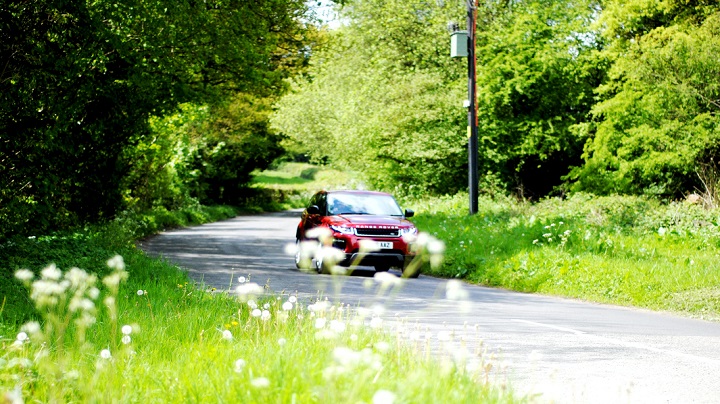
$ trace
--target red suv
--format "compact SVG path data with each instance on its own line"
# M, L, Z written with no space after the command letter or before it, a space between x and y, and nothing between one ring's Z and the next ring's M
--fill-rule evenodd
M417 234L417 227L407 219L415 213L411 210L402 210L392 195L380 192L345 190L343 191L322 191L315 194L312 198L309 205L303 212L296 234L297 244L318 238L318 230L323 230L329 236L325 242L320 240L318 252L324 246L331 245L342 252L338 258L338 265L345 266L355 265L372 266L378 271L386 271L392 267L405 269L414 256L409 243ZM322 254L313 254L311 262L319 273L325 270ZM296 265L301 268L301 251L296 254ZM420 271L415 271L404 276L417 277ZM373 248L367 249L370 244Z

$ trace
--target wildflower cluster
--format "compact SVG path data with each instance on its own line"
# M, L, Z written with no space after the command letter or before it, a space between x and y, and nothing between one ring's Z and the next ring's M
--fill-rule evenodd
M32 373L21 372L17 375L20 385L45 380L49 386L52 401L56 401L61 395L66 381L77 379L77 371L68 368L73 359L70 347L84 350L88 347L86 339L87 330L95 324L98 310L96 303L101 295L97 276L75 267L63 273L55 264L51 264L41 270L38 277L31 270L23 269L15 271L15 277L29 290L29 295L42 318L42 322L31 321L23 325L11 346L20 352L20 356L9 361L22 363L21 369L32 368L36 371ZM117 319L116 299L121 283L128 277L122 257L117 255L106 262L112 272L100 280L107 291L103 302L113 320ZM132 327L126 324L122 329L121 343L128 345L131 341ZM104 348L96 355L101 360L109 360L113 357L110 348ZM16 393L20 395L22 403L22 388L18 386ZM32 378L25 382L24 377ZM114 329L115 323L110 324Z
M78 329L78 335L84 339L85 330L96 322L96 307L95 302L101 293L97 286L97 277L77 268L72 268L64 274L54 263L41 270L40 277L36 279L34 273L26 269L16 270L15 277L23 283L29 290L30 296L39 312L46 320L45 331L49 340L63 340L66 330L70 323L74 322ZM33 335L40 337L42 330L33 323L29 326L25 325L34 331Z
M572 232L568 227L568 225L562 221L557 222L559 223L552 223L543 227L544 232L543 232L542 236L533 240L533 245L542 245L546 244L550 245L555 243L561 247L564 247L567 243Z

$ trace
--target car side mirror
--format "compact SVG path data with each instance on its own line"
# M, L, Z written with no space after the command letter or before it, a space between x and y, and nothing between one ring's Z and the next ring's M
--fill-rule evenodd
M316 205L312 205L307 208L307 213L313 215L318 215L321 213L319 207Z
M414 211L409 209L406 209L405 212L405 217L408 218L413 217L414 215Z

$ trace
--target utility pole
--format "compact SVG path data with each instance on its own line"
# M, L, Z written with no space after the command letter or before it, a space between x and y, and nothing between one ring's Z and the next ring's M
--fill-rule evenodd
M477 0L466 0L467 8L467 26L468 36L467 40L468 58L468 94L469 98L468 115L468 153L469 171L468 175L469 193L469 214L472 215L476 214L478 210L478 186L479 182L478 173L478 139L477 116L477 106L476 65L476 20Z
M468 146L468 168L469 202L469 215L475 215L478 210L478 144L476 80L476 28L477 0L465 0L467 8L467 31L461 31L458 24L454 22L448 23L448 29L451 33L451 57L467 57L468 63L468 99L463 105L468 108L468 124L467 128Z

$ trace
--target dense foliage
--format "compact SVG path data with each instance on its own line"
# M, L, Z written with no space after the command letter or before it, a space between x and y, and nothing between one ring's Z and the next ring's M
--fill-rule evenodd
M602 100L593 107L593 114L596 118L595 136L586 145L585 164L574 172L573 177L578 180L573 188L605 193L644 193L671 196L678 196L696 189L714 188L718 184L706 175L717 171L720 130L717 112L720 106L720 63L716 56L720 48L720 10L715 2L653 2L638 1L630 3L610 2L599 21L606 27L604 34L612 44L603 52L614 61L610 73L610 79L599 90Z
M318 28L306 1L265 0L251 2L134 0L128 2L51 0L10 3L0 13L0 238L14 234L36 234L113 217L123 209L175 208L203 203L238 203L253 170L266 167L285 150L360 173L368 187L391 190L401 195L453 194L467 187L466 111L462 106L467 94L467 59L450 59L447 21L465 22L465 1L338 0L339 26ZM714 1L600 0L488 0L477 3L477 84L481 190L506 190L531 199L573 191L659 195L674 198L700 190L710 199L720 197L718 158L720 87L720 8Z
M226 100L226 94L249 93L261 98L280 93L286 72L304 63L305 2L301 0L266 0L249 2L136 0L119 2L115 1L33 1L6 3L0 11L0 215L2 235L46 231L113 216L123 205L122 194L145 193L149 190L125 190L122 185L154 180L152 170L139 173L143 178L126 178L129 171L138 174L138 156L149 164L163 165L144 152L180 151L150 131L148 118L170 116L181 102L210 103ZM196 157L182 156L188 166L202 167L196 177L206 188L197 196L228 200L227 182L235 175L242 177L248 165L275 153L261 144L274 141L264 128L260 128L259 141L238 139L254 129L249 123L225 124L221 114L203 124L215 127L213 135L187 144ZM233 115L233 99L219 105L225 116ZM236 154L253 156L234 160ZM224 167L229 160L235 165Z
M718 54L720 10L714 1L653 1L532 0L514 1L493 0L478 2L477 48L480 175L486 185L496 185L532 199L569 190L608 193L651 194L675 198L697 190L717 193L718 90L720 82ZM317 159L327 158L366 173L373 187L451 193L466 186L465 111L459 107L466 93L464 74L467 62L449 60L449 34L440 30L445 20L463 21L464 2L388 1L348 0L340 10L344 24L332 32L327 47L316 55L307 79L296 81L293 93L281 101L273 123Z
M278 127L317 158L326 157L367 174L373 186L406 191L452 193L467 186L466 113L461 104L467 97L467 63L465 59L454 60L449 57L449 35L445 26L448 20L463 21L465 9L458 4L435 6L423 1L348 1L341 13L349 23L333 31L333 40L315 58L310 78L296 83L296 91L282 100L273 121ZM527 2L485 2L478 12L478 69L480 161L481 176L488 182L521 189L536 195L547 194L568 173L570 165L580 163L584 135L572 130L574 126L584 121L592 105L593 91L603 77L603 65L596 55L597 44L587 25L595 10L589 1Z
M427 192L450 193L462 188L466 161L464 151L466 114L462 107L466 86L465 70L462 63L448 57L446 22L462 16L462 11L429 7L424 1L405 1L394 0L382 2L347 2L342 12L349 24L332 31L329 42L313 55L311 73L306 80L295 81L296 92L287 96L279 103L273 123L318 161L325 158L364 174L372 187L394 189L399 192Z

